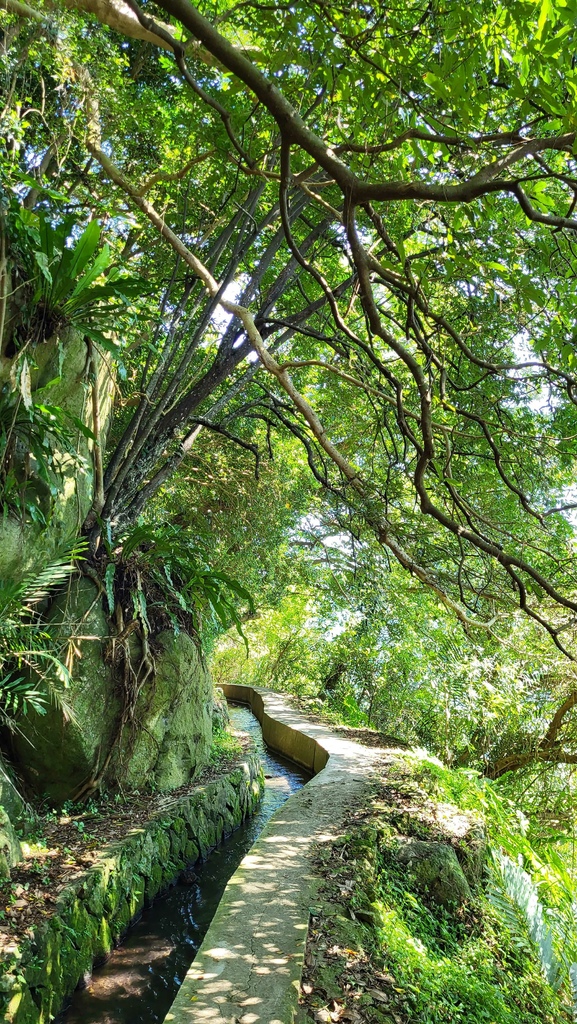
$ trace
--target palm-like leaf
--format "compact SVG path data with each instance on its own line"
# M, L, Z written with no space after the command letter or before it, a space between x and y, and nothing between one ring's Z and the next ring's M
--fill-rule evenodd
M208 612L220 629L226 630L233 625L247 646L247 642L243 629L239 606L246 606L250 614L255 610L252 596L239 582L224 573L214 571L200 562L198 553L192 550L179 527L171 526L154 529L148 526L138 525L125 538L117 559L126 566L132 559L141 567L146 567L147 572L167 596L167 604L173 626L178 622L178 612L183 611L193 614L200 609ZM144 594L140 588L135 606L135 613L141 620L145 629L149 628ZM109 605L112 611L115 565L112 561L107 567L105 579Z
M41 620L38 613L39 606L49 597L52 591L63 583L74 569L73 559L81 553L83 545L79 544L74 549L37 572L28 574L20 581L0 581L0 720L10 727L14 727L16 716L33 708L38 714L44 714L48 700L64 706L61 688L67 688L70 682L70 675L67 668L54 652L55 643L48 627ZM65 706L66 713L70 716L70 710Z

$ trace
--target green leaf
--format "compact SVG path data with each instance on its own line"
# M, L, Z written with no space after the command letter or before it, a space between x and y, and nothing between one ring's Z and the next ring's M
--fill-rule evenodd
M100 331L90 325L85 323L80 319L78 322L74 321L76 327L81 332L108 352L114 355L118 353L120 345L112 340Z
M109 611L111 615L114 614L115 606L114 583L116 568L114 562L109 562L105 571L105 586Z
M73 301L84 295L85 299L90 286L104 271L110 263L111 254L109 244L105 244L91 266L77 283L72 292L71 298L64 308L76 309L79 304Z
M42 251L34 251L34 257L36 262L48 284L52 285L52 276L50 270L48 255Z
M85 269L89 261L92 257L99 244L101 231L98 221L92 219L87 226L79 239L75 245L73 251L73 258L70 264L69 274L71 278L76 279Z
M554 9L552 0L542 0L537 27L537 39L541 39L544 31L545 26L548 20L553 20Z

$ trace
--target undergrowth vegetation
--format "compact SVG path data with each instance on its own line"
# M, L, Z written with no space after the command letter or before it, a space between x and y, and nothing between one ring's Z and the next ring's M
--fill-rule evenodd
M417 779L425 783L428 791L437 799L449 802L479 817L484 823L490 854L487 865L486 897L493 907L499 921L513 936L520 947L537 955L544 975L554 989L561 987L568 993L573 989L572 977L577 956L577 927L575 915L577 892L573 862L567 851L561 856L557 847L549 842L540 842L530 835L529 821L519 809L518 803L507 797L498 785L472 772L448 769L435 759L425 756L416 772Z
M209 765L213 768L223 771L242 753L243 748L239 739L230 732L225 729L221 729L213 732L213 739L209 755Z
M308 962L315 967L305 974L304 1007L317 1020L346 1020L371 1022L409 1021L413 1024L552 1024L573 1019L567 958L557 960L558 972L553 976L541 956L543 952L529 921L504 887L482 834L493 844L505 818L511 828L512 812L495 798L489 799L477 780L460 772L451 772L426 756L396 754L388 759L369 806L354 813L351 830L329 850L319 849L319 866L325 877L321 906L315 910L309 944ZM416 871L398 855L404 844L415 841L434 849L438 843L454 851L471 884L470 898L439 903Z
M379 877L378 898L382 905L382 915L375 932L375 946L395 978L398 987L405 990L412 1021L419 1024L439 1024L448 1020L465 1024L524 1024L572 1019L569 1007L557 997L544 978L527 936L519 924L513 929L504 924L503 918L486 899L478 896L466 914L461 915L431 908L421 894L407 885L406 876L388 866L382 868Z

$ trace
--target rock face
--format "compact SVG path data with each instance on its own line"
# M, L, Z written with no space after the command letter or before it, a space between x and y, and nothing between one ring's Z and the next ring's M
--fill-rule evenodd
M96 588L92 581L82 578L72 582L67 592L55 601L48 619L57 626L54 632L61 637L64 645L69 639L74 646L73 656L70 662L73 681L70 688L62 691L63 703L51 702L44 717L31 712L19 723L20 732L14 736L15 755L28 784L39 794L58 804L72 798L83 783L91 778L107 755L115 733L120 712L120 702L116 694L112 669L103 659L103 649L109 633L109 624Z
M126 732L113 771L130 787L139 788L146 779L156 790L169 790L179 787L195 777L206 763L212 737L212 683L200 649L193 639L183 632L175 636L171 631L165 631L154 639L160 650L155 659L156 671L152 684L141 694L135 713L136 733L132 736Z
M25 572L38 570L68 547L79 535L82 524L92 504L94 478L92 452L94 442L77 430L70 421L77 458L73 458L69 453L52 448L55 467L53 482L55 496L53 502L47 484L32 474L28 485L37 493L42 488L41 510L48 520L46 528L39 522L23 522L20 515L9 515L0 520L0 578L12 577L20 579ZM88 385L86 344L82 336L74 330L67 330L60 336L54 336L34 349L34 358L37 368L32 371L32 397L46 406L58 407L81 421L92 430L91 396ZM101 359L97 384L102 432L105 438L110 418L113 388L109 370L105 362ZM11 361L0 357L0 388L10 376Z
M154 638L155 671L143 688L128 716L119 674L107 656L111 626L100 594L90 579L72 579L67 591L54 602L47 616L53 637L62 640L58 658L70 667L74 682L51 703L43 717L31 711L21 720L13 741L15 760L30 788L56 804L88 793L99 778L133 788L173 789L193 779L205 764L212 737L212 685L199 648L190 635L165 632ZM52 460L49 483L35 473L35 463L23 452L16 469L24 474L25 501L32 497L48 522L28 521L16 513L0 519L0 577L20 580L42 568L73 544L91 507L94 487L93 441L75 426L74 418L92 430L92 395L85 339L76 331L69 329L36 346L31 381L32 399L65 411L72 432L76 458L52 441L46 457ZM97 385L102 444L105 440L110 416L112 386L107 361L99 362ZM0 390L10 378L11 360L0 352ZM4 801L4 788L0 771L0 801ZM132 653L138 658L137 644Z
M471 898L471 890L452 847L444 843L415 840L409 840L401 845L396 854L397 861L411 872L418 887L436 903L442 906L461 904Z
M22 732L14 738L15 756L30 787L56 804L75 798L84 785L90 785L106 765L105 781L133 788L169 790L191 781L205 765L212 738L212 683L199 648L191 636L166 631L155 638L155 674L139 695L132 723L121 730L122 700L112 664L103 657L111 628L93 581L83 578L72 581L67 593L54 602L49 616L64 644L73 643L71 667L73 683L61 694L65 703L52 703L43 717L31 712L18 724Z
M227 702L222 687L213 687L212 720L212 727L213 733L221 732L226 729L230 721Z

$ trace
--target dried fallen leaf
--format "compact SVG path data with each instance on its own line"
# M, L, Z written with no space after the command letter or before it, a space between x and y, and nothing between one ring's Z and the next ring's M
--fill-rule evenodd
M381 1002L388 1002L389 998L385 992L375 989L368 989L367 992L374 1000Z
M376 972L374 976L377 980L393 986L395 985L395 978L391 974L387 973Z
M332 1024L332 1018L331 1014L327 1008L322 1008L317 1010L316 1010L314 1015L315 1019L320 1024Z

